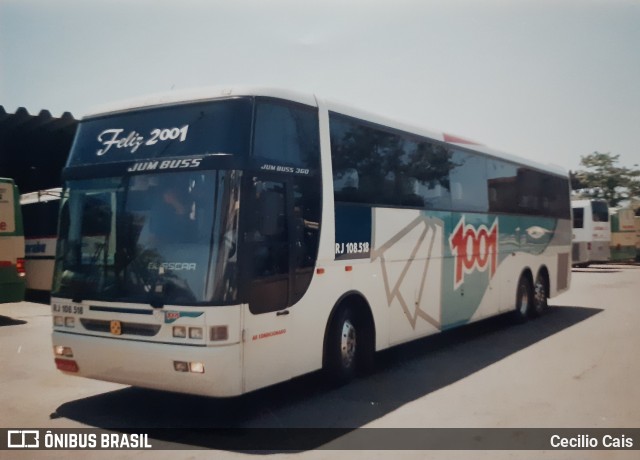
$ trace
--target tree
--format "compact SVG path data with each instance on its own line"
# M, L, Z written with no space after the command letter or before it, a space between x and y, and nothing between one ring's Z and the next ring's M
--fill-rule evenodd
M640 170L636 168L630 168L618 166L619 156L608 153L595 152L589 155L582 156L580 164L585 168L577 171L572 179L572 185L574 189L580 189L582 195L591 198L598 198L605 199L611 207L617 206L620 201L636 196L640 196Z

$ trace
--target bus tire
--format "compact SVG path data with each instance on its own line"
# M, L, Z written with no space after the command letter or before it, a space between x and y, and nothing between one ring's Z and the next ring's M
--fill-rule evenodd
M523 273L518 282L516 293L516 307L514 313L514 318L516 322L523 323L528 319L532 309L533 297L533 288L529 277Z
M537 274L533 289L533 295L532 312L533 316L540 316L545 313L548 308L548 298L549 294L548 289L548 281L547 277L545 273L541 271Z
M325 348L325 369L331 382L338 384L343 384L349 382L355 377L359 364L360 359L362 354L360 348L363 343L363 331L353 309L347 305L339 308L331 323L328 333Z

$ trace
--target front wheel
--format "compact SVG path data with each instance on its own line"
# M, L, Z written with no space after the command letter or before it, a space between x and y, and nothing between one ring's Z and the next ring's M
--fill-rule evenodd
M515 320L518 322L525 322L528 318L532 308L533 300L533 289L530 281L528 277L524 275L519 278L516 295L516 308L514 314Z
M346 383L354 378L358 370L366 368L368 363L368 356L367 349L368 345L367 334L363 321L359 321L357 316L351 307L345 306L339 310L330 325L325 346L325 361L324 366L331 381L340 384Z

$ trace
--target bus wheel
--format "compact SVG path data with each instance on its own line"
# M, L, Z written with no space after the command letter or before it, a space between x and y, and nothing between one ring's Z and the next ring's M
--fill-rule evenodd
M340 309L333 320L328 334L325 352L325 367L331 381L341 384L346 383L354 378L358 364L360 339L361 339L357 320L351 308L347 306Z
M539 316L543 314L547 310L548 306L548 299L547 280L545 274L539 273L536 278L534 285L533 303L533 307L532 312L534 316Z
M531 282L527 276L523 274L519 280L516 295L516 308L514 314L515 320L518 322L524 322L527 320L532 308L533 300L533 289L531 285Z

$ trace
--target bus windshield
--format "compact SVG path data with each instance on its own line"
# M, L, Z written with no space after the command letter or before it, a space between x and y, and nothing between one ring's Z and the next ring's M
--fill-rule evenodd
M178 172L68 181L61 202L59 237L52 295L81 300L89 296L94 300L160 304L203 305L235 303L237 295L236 264L240 172L211 170L198 172Z

